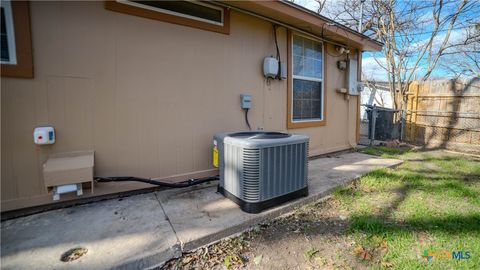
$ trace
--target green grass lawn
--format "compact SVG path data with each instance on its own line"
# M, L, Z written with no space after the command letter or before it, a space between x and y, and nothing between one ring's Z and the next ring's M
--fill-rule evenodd
M383 147L372 147L361 150L363 152L388 157L402 158L406 161L399 168L377 170L363 177L348 187L340 188L334 192L334 199L340 202L340 211L349 218L347 233L356 240L357 245L353 252L360 256L366 266L374 268L414 269L422 268L435 269L480 269L480 158L463 155L455 155L440 151L417 153L405 149L401 150ZM453 252L463 251L464 258L469 251L470 259L453 259L446 257ZM422 259L425 251L433 252L433 259L428 264Z
M294 212L258 226L253 230L187 254L168 263L163 269L265 269L480 269L480 157L448 153L444 151L416 152L408 148L372 147L360 150L365 153L386 157L403 159L404 163L397 168L375 170L347 186L336 189L330 197L298 208ZM452 259L452 252L461 252L465 258L469 252L470 259ZM426 250L435 256L428 264L423 256Z

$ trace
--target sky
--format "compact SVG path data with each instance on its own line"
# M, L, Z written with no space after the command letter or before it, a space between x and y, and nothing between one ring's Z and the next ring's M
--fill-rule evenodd
M362 66L363 73L366 79L373 79L379 81L383 81L387 80L387 71L382 68L378 63L385 63L386 59L382 52L372 53L366 52L363 55ZM478 19L480 12L480 0L473 0L474 4L477 1L478 5L474 5L474 9L468 13L464 14L459 17L455 26L450 35L449 42L456 42L463 39L465 37L467 29L465 27L467 21L476 20L478 23ZM409 46L413 47L418 46L425 42L429 37L432 30L431 24L422 25L419 23L418 29L414 30L413 43ZM318 10L319 4L314 0L294 0L295 3L303 6L314 11ZM327 0L321 14L327 17L332 17L328 10L334 10L338 4L336 0ZM444 68L438 67L434 71L430 77L448 77L452 75ZM423 18L427 19L432 17L430 9L420 10L415 14L420 22ZM439 48L440 45L447 31L441 31L434 41L434 48ZM420 77L425 73L426 67L426 61L421 61L416 76ZM413 66L413 63L416 58L410 58L410 66ZM450 9L454 7L446 7ZM400 7L402 3L400 0Z

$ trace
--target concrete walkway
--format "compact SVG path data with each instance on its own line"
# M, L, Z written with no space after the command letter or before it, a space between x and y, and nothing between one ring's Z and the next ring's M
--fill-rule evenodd
M218 194L213 184L183 189L170 190L128 197L51 211L6 221L1 223L1 269L145 269L160 265L164 262L185 252L219 240L230 235L238 233L263 221L291 211L296 207L312 202L327 195L333 188L347 183L377 168L397 166L403 162L399 160L380 158L358 153L350 153L312 160L309 165L309 196L282 205L259 214L248 214L241 211L234 203ZM63 252L76 247L84 247L88 249L87 254L75 261L65 263L60 261L60 257Z

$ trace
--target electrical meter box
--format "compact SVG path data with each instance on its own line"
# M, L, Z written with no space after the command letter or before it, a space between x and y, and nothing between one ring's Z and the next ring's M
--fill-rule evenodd
M279 67L279 63L277 59L273 57L266 57L265 59L264 57L263 68L263 72L265 77L268 78L275 78L278 74Z
M357 60L353 59L349 59L348 66L348 94L351 95L359 95L362 89L361 84L359 88L357 78L358 80L357 67Z
M55 132L53 127L38 127L34 129L34 140L35 144L40 145L46 145L55 143Z

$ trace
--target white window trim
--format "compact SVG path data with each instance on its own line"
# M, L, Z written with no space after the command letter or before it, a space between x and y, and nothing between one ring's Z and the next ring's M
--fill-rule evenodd
M221 12L221 22L218 22L206 19L181 13L171 11L142 4L126 0L115 0L119 3L120 3L141 8L150 10L167 14L176 16L190 19L207 23L222 26L224 26L224 9L220 7L215 6L200 2L188 1L194 4L201 5L210 8L218 10Z
M13 15L10 1L2 0L0 3L1 7L4 8L7 36L9 55L9 61L0 61L1 64L5 64L16 65L17 63L16 52L15 37Z
M292 50L290 54L290 60L292 64L291 69L291 74L289 74L292 78L290 87L291 91L290 95L291 103L291 110L290 121L293 123L316 122L324 121L324 110L325 106L324 89L324 84L323 80L324 76L324 57L325 59L324 50L324 44L322 41L308 37L303 35L292 33L290 42ZM321 79L315 77L311 77L298 75L293 75L294 66L293 57L293 40L294 36L298 36L304 38L309 39L318 43L322 44L322 74ZM294 94L293 81L294 79L298 79L319 82L321 82L321 118L315 118L304 120L294 120L293 116L294 110L293 108L294 104L294 97L293 99Z

